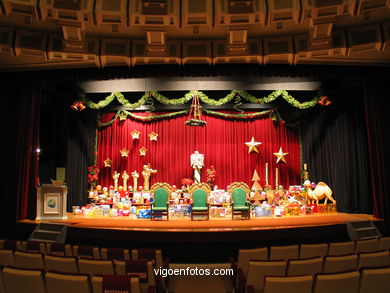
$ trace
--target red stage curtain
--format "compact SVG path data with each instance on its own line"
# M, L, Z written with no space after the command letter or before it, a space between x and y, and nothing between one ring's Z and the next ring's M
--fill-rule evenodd
M255 168L261 179L260 183L263 187L265 183L265 163L269 162L269 180L272 187L275 182L276 157L272 154L278 152L280 147L289 154L286 158L288 164L279 164L280 175L279 184L286 186L300 184L300 148L298 136L284 127L284 125L273 122L270 118L253 120L229 120L206 116L202 117L208 124L202 127L184 125L189 116L183 116L166 120L144 123L128 119L124 121L116 120L113 125L99 131L98 146L98 164L101 171L99 180L99 184L106 186L113 184L112 174L115 170L122 173L125 169L129 175L134 170L141 173L143 164L151 163L152 168L158 170L158 174L153 174L151 178L151 184L158 182L166 182L180 186L180 178L193 178L193 171L190 165L190 155L196 150L205 155L205 166L202 173L202 181L206 181L205 170L213 164L217 170L215 185L224 189L231 183L237 181L242 181L252 186L251 181ZM248 155L248 148L244 143L250 141L252 137L263 144L259 147L260 154L253 152ZM141 132L139 140L133 140L130 133L134 128ZM112 168L104 167L103 161L107 158L113 159ZM150 141L148 134L154 131L158 134L158 141ZM148 149L146 157L140 156L139 150L143 145ZM126 148L130 151L128 157L121 157L119 150ZM102 122L110 121L112 114L103 114ZM128 185L133 185L131 176ZM139 185L143 184L140 174ZM118 185L122 184L121 178Z

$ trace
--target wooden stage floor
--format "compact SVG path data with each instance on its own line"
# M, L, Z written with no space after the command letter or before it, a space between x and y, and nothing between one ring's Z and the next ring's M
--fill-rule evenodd
M121 230L156 231L207 231L252 230L289 229L289 228L312 227L320 226L344 224L349 221L370 220L376 221L379 220L371 215L363 214L331 213L329 214L318 214L297 216L269 217L256 218L248 220L234 219L211 219L207 221L203 220L177 219L171 219L168 221L160 219L153 221L149 219L132 219L128 217L100 217L76 216L72 214L68 214L68 220L54 220L48 222L59 223L65 223L72 227L83 228L122 229ZM21 222L38 223L37 221L24 220Z

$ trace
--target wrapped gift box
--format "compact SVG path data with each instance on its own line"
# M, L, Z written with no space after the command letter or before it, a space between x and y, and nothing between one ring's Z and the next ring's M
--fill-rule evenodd
M326 204L318 204L318 208L317 206L318 213L326 213L328 212L328 208Z
M305 213L310 214L317 213L318 211L317 204L309 204L308 206L307 204L307 209L306 211L308 211Z
M328 204L327 207L328 213L333 213L337 212L336 204Z

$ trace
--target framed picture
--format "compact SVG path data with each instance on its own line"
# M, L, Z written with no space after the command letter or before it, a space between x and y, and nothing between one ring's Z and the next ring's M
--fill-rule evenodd
M61 210L61 202L60 200L61 198L59 193L45 193L44 196L44 204L43 202L44 208L44 214L59 214Z

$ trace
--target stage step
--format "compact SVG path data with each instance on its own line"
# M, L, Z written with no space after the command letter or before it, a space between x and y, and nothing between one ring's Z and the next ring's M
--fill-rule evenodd
M382 237L382 235L373 222L369 220L365 220L363 221L353 221L347 222L348 236L349 234L350 239L354 241L357 240L370 239Z
M31 241L35 241L57 243L64 243L66 238L67 226L68 225L47 223L43 222L38 224L30 236L28 240Z

